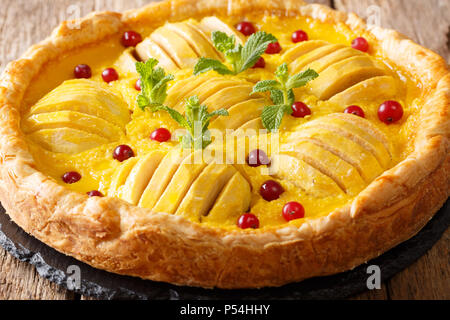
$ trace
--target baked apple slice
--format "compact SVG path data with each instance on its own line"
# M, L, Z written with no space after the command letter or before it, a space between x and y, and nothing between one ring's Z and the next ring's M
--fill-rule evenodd
M264 98L258 99L253 99L239 103L235 105L228 109L229 117L220 117L212 121L210 128L225 130L226 129L236 129L238 128L247 122L254 119L260 118L264 106L270 105L270 101Z
M34 132L28 135L29 139L43 147L43 148L56 153L76 154L99 146L100 145L110 142L107 139L95 134L80 130L64 127L66 128L50 129L42 129Z
M300 72L309 64L328 55L341 49L345 47L344 45L340 44L327 44L329 45L322 46L305 54L301 56L295 60L289 65L289 69L292 74L296 74Z
M361 102L386 100L394 96L398 90L396 82L392 76L379 76L361 82L331 97L328 101L341 105L350 105L355 104Z
M237 171L233 166L229 165L211 163L204 169L193 183L177 210L175 214L185 216L195 221L200 221L201 217L207 215L208 212L213 205L219 194L227 183Z
M340 188L332 178L297 157L285 154L278 154L271 157L270 173L276 178L288 181L294 185L304 190L308 193L316 197L325 197L343 195L344 191Z
M137 161L127 178L122 190L121 198L130 203L136 205L139 201L143 193L154 173L164 156L163 152L153 152L146 155Z
M331 53L304 66L303 69L307 69L309 68L314 70L319 73L331 65L338 62L355 56L360 56L364 54L360 51L349 47L344 48L340 49Z
M170 182L153 209L156 212L162 212L172 214L176 211L179 205L185 196L190 187L207 165L205 162L196 163L196 157L202 158L202 150L199 150L187 157L178 168ZM194 154L197 153L197 156Z
M212 17L207 17L201 20L200 25L206 33L210 35L215 31L219 31L223 32L229 36L235 36L236 42L242 45L244 45L246 41L245 37L239 32L235 29L224 22L220 19L214 16L210 16Z
M376 66L371 58L363 55L349 58L334 64L324 70L317 79L311 81L308 85L312 94L313 94L322 100L326 100L339 93L360 82L376 76L386 75L386 71Z
M175 149L171 151L164 157L145 188L139 201L138 206L146 208L153 208L157 202L171 180L176 171L179 167L182 162L188 155L188 154L183 153L183 151L179 149Z
M162 26L164 27L159 28L152 33L150 37L151 40L159 45L173 60L180 68L190 68L194 67L199 57L194 51L186 40L182 38L179 34L171 30L166 26Z
M251 187L247 180L237 171L227 183L213 204L212 208L206 216L200 218L200 222L216 223L219 225L235 225L237 220L242 213L248 211L251 201Z
M321 40L310 40L312 41L308 41L302 42L293 47L289 49L284 53L282 58L283 62L289 64L296 60L298 58L316 49L324 46L329 45L329 43L325 41Z
M196 28L192 23L182 22L180 23L175 23L167 24L166 27L175 32L186 40L197 55L199 57L207 57L218 60L221 60L222 58L216 50L210 41L206 39L200 32L198 27Z
M122 136L123 132L119 127L98 117L83 113L72 111L55 111L57 112L41 113L32 115L24 120L22 123L22 128L26 134L40 130L45 129L70 128L88 132L89 133L102 137L110 141L116 141Z
M76 80L70 80L66 81L45 96L33 106L25 117L26 118L34 114L62 111L73 111L83 113L104 119L122 128L130 121L130 115L128 107L122 99L112 91L93 81L84 79L78 79Z
M136 52L142 61L146 61L151 58L153 58L159 61L159 65L164 68L168 72L176 71L180 69L176 63L168 54L168 53L150 38L146 38L143 42L136 46Z

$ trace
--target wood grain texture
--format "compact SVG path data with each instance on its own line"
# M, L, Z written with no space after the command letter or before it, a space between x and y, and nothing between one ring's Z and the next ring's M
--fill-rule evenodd
M61 21L83 16L94 10L103 10L120 11L143 6L153 0L0 0L0 71L11 61L17 58L31 45L45 38ZM379 12L379 19L381 26L396 29L423 45L427 46L450 60L450 51L447 43L450 23L450 0L310 0L310 2L335 5L339 10L355 12L365 18L373 18L373 14ZM380 290L372 290L351 298L353 299L450 299L450 280L449 255L450 229L424 257L383 285ZM81 297L65 290L40 277L32 266L27 263L19 261L0 248L0 299L81 299L90 300L90 297Z

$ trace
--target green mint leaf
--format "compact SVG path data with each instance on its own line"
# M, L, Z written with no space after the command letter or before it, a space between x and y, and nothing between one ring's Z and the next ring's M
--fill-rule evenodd
M271 106L266 106L263 110L261 116L264 127L271 132L277 131L279 128L281 124L283 118L285 114L290 108L290 106L284 105L275 105Z
M295 101L295 95L293 90L291 89L287 91L286 100L284 104L291 106L292 106L292 105Z
M229 70L228 67L221 62L217 60L208 58L200 58L198 62L196 64L194 68L194 75L198 75L202 73L209 72L207 71L213 70L217 72L222 75L231 74L233 74L233 71Z
M150 104L150 102L148 98L141 94L142 95L138 95L137 100L138 105L143 111L144 109L144 108Z
M224 116L229 114L225 109L221 109L208 113L206 105L200 105L200 100L198 96L193 96L186 99L185 110L185 117L175 110L165 106L161 107L165 110L183 127L187 130L186 134L179 138L179 140L183 148L193 148L195 149L207 147L211 142L210 133L208 129L210 118L217 116Z
M279 105L284 104L284 95L282 90L272 90L270 91L271 95L271 100L272 100L274 104Z
M298 74L294 75L290 77L289 78L286 83L286 87L289 89L298 88L304 86L309 82L317 78L319 75L317 72L311 69L308 69Z
M183 115L174 109L171 108L166 106L161 106L160 110L163 110L169 113L170 116L182 127L187 128L185 129L190 129L190 126Z
M163 104L165 100L167 97L167 86L170 81L174 80L174 76L172 75L168 75L166 76L165 76L161 79L156 84L151 91L150 98L151 96L151 100L155 103Z
M263 81L259 81L253 88L253 90L251 94L264 92L281 89L280 83L278 81L274 80L261 80Z
M275 72L276 77L278 78L280 82L284 84L288 79L289 76L288 71L288 67L287 63L283 63L283 64L279 66Z
M167 96L167 83L175 78L171 75L166 75L164 69L157 67L159 61L151 58L145 62L136 62L136 71L140 74L142 92L137 96L137 104L143 111L146 107L150 107L153 113L160 106L163 104Z
M226 52L235 48L236 44L235 36L229 36L225 33L220 31L214 31L211 36L212 40L213 43L216 49L225 54Z
M242 72L254 66L261 56L266 51L269 44L272 43L277 42L277 40L272 34L268 34L263 31L259 31L259 32L252 34L249 38L242 50L241 57L239 64L239 69L235 70L238 73Z

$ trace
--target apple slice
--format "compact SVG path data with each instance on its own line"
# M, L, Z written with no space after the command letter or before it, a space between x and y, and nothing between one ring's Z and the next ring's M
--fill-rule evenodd
M206 166L206 163L199 161L201 163L196 163L196 156L193 153L182 162L159 200L153 209L156 212L162 212L172 214L176 211L179 205L185 196L189 188ZM195 152L200 154L200 159L201 157L202 150Z
M215 93L219 91L224 88L234 86L240 82L233 80L229 80L218 78L214 78L213 80L205 82L196 88L192 89L191 95L197 95L201 103ZM178 104L174 106L174 110L175 109L180 112L184 112L184 107L185 103L182 99ZM211 110L213 109L208 109Z
M120 73L126 74L135 73L136 73L136 70L135 65L137 61L135 57L133 56L134 48L127 48L117 60L115 63L115 65Z
M185 40L176 33L165 26L157 29L151 34L150 39L159 45L176 63L180 68L193 68L198 61L199 57Z
M210 35L215 31L219 31L223 32L229 36L235 36L236 42L242 45L244 45L246 41L245 37L239 32L234 28L230 26L218 18L213 16L209 17L206 17L201 20L200 24L204 31L209 35Z
M223 189L206 217L201 217L201 222L207 222L211 224L235 226L238 219L241 215L249 209L251 201L251 187L247 180L237 171L228 182Z
M212 121L210 128L226 130L224 129L236 129L244 124L249 121L260 117L262 110L265 106L272 104L266 99L262 98L260 99L252 99L235 105L228 109L229 116L223 117L219 117Z
M133 168L128 176L122 191L122 199L134 205L136 205L140 199L153 174L164 156L163 152L154 152L144 156L143 158L139 159Z
M141 59L141 60L146 61L151 58L153 58L159 61L159 66L163 67L168 73L174 71L179 70L179 68L174 60L167 54L165 50L160 47L159 45L149 38L147 38L136 47L136 52Z
M104 119L117 125L123 129L130 119L130 115L128 107L124 101L110 89L107 89L98 83L90 80L83 79L67 80L45 96L33 106L25 117L28 117L34 114L45 113L59 111L72 111L84 113Z
M338 44L331 44L322 46L303 55L295 60L290 64L289 69L291 74L296 74L302 71L307 65L324 57L331 53L335 52L344 47L344 45Z
M338 62L351 57L363 55L363 53L350 47L346 47L333 52L328 54L321 58L314 61L303 67L304 70L309 68L314 70L318 73L322 72L325 69L331 65Z
M360 82L376 76L385 75L386 71L376 66L370 57L364 55L349 58L330 66L323 71L318 78L310 82L308 85L312 94L313 94L322 100L326 100L339 93Z
M352 195L356 194L365 188L366 184L355 167L327 150L311 142L302 140L294 143L284 145L282 148L282 153L296 157L302 160L329 177L334 180L336 184L348 194Z
M174 174L179 167L182 162L189 154L184 153L181 149L174 149L167 154L162 160L160 164L154 173L142 194L138 206L146 208L153 208L157 202L171 180Z
M331 44L327 42L320 40L310 40L312 41L308 41L302 42L293 47L289 49L283 54L282 58L282 62L284 62L288 64L290 64L295 60L300 57L316 49Z
M168 95L165 104L172 108L176 105L185 101L185 99L193 95L193 90L201 85L206 82L216 81L217 78L205 75L197 76L198 77L193 76L182 80L176 81L174 85L168 89L167 93Z
M356 104L361 102L374 101L384 101L392 97L394 97L397 92L397 86L394 78L390 76L378 76L373 78L363 81L333 96L329 100L330 102L341 105L349 105Z
M191 218L195 221L200 221L201 217L207 214L225 185L237 171L232 165L218 164L213 163L207 166L200 174L190 188L177 210L176 214Z
M208 110L211 111L216 110L222 108L228 109L232 106L239 103L243 102L255 97L259 97L259 95L249 96L253 89L251 84L238 84L237 85L224 88L218 91L206 99L203 103L208 106Z
M186 40L192 48L196 53L198 57L203 57L221 60L222 58L217 52L210 41L206 40L198 30L200 29L194 27L190 24L183 22L180 23L175 23L167 24L166 27L175 32Z
M122 198L122 190L125 183L131 171L139 160L136 156L128 159L124 162L120 164L120 165L113 175L108 191L108 196Z
M333 179L318 170L304 161L296 157L284 154L277 155L273 155L271 158L270 174L279 179L286 180L310 194L316 197L325 197L343 195L344 192Z
M371 153L375 156L382 168L386 169L390 167L391 159L389 145L387 145L381 140L370 133L366 128L369 128L370 122L367 126L368 120L365 127L355 126L353 123L346 121L346 118L352 117L357 118L356 116L343 114L343 118L340 114L334 114L323 117L316 121L312 121L302 126L304 129L311 126L328 130L352 140ZM375 132L373 129L371 131Z
M56 153L61 153L74 154L82 152L86 150L94 148L109 142L108 140L95 134L84 131L71 128L60 128L56 129L42 129L34 132L28 135L28 138L43 147L43 148Z
M366 182L370 183L385 170L380 165L375 157L368 151L354 141L336 133L322 128L318 128L311 125L311 127L303 129L290 135L287 139L287 143L294 143L303 140L313 143L332 153L355 167Z
M72 111L59 111L55 112L35 114L25 119L22 123L22 128L25 133L30 133L38 130L64 128L64 127L76 129L100 136L111 141L117 141L121 136L123 131L115 125L100 118L83 113Z

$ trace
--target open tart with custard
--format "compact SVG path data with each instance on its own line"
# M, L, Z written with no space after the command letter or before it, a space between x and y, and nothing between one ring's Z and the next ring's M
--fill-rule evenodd
M32 47L22 58L11 63L2 75L0 90L0 200L12 219L27 232L56 249L102 270L180 285L227 288L250 288L273 286L348 270L377 256L416 234L445 202L449 194L449 120L450 74L445 60L394 31L368 26L355 15L296 0L222 1L212 0L170 0L123 13L94 13L79 22L79 28L64 22L48 39Z

